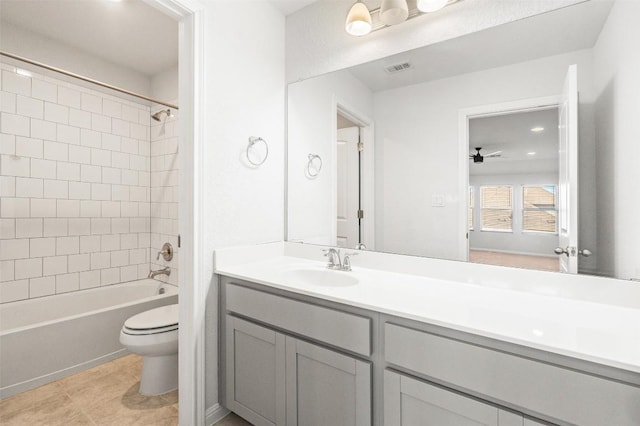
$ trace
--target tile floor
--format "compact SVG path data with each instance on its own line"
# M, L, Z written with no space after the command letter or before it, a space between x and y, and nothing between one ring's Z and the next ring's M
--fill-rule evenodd
M44 425L48 426L105 425L121 426L132 425L148 425L159 426L178 425L178 392L174 391L160 396L146 397L138 394L142 358L136 355L126 356L4 400L0 401L0 425L5 426L15 425L24 426L33 426Z
M142 357L132 354L1 401L0 402L0 426L62 426L99 425L122 426L135 425L158 426L178 425L178 390L160 396L146 397L138 394L138 390L142 363ZM232 413L214 425L217 426L251 426L251 424Z

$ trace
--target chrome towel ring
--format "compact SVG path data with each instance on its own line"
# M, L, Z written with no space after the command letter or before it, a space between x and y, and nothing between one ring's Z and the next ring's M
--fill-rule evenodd
M259 166L263 164L266 160L268 156L269 152L268 145L266 141L260 137L250 136L248 144L246 150L246 156L247 160L251 165L255 166ZM264 146L265 153L261 160L260 159L259 153L256 153L255 146L261 141ZM252 151L254 157L258 157L257 161L252 158Z
M320 156L316 154L312 154L308 154L307 173L309 177L314 178L318 176L322 168L322 160Z

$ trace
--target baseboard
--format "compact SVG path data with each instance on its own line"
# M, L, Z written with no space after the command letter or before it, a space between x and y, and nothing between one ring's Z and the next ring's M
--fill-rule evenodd
M91 368L110 361L128 354L128 349L122 349L111 353L67 368L50 373L21 382L6 386L0 389L0 400L7 398L12 396L49 383Z
M230 411L218 403L208 408L205 413L205 426L211 426L218 422L228 415Z

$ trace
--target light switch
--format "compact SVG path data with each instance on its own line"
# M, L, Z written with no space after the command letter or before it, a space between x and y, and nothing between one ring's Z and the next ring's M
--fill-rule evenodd
M432 207L444 207L445 205L445 196L443 195L438 195L434 194L433 196L432 194Z

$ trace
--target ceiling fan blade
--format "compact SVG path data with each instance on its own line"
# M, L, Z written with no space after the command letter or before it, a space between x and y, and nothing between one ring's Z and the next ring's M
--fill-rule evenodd
M488 154L484 155L484 157L496 157L501 156L502 152L503 151L495 151L495 152Z

